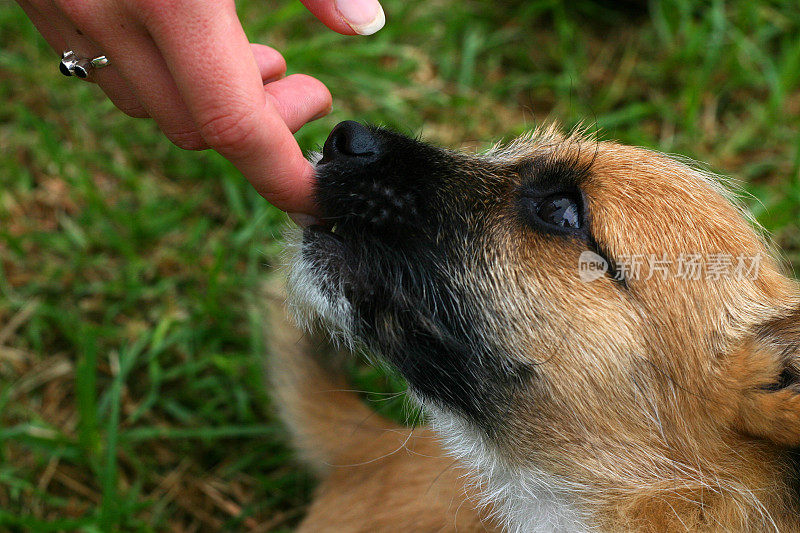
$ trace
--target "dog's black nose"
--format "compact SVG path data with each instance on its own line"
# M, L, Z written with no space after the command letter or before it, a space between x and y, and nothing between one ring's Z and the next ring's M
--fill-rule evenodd
M348 231L369 232L389 237L395 234L408 234L411 227L419 223L423 204L420 199L422 190L432 190L425 160L426 153L433 152L437 157L440 152L407 137L374 126L365 126L353 121L344 121L334 127L323 146L323 156L317 164L315 197L321 208L324 218L337 223L337 235L346 235ZM408 171L409 167L416 168L416 173Z
M334 127L323 146L323 157L321 163L327 162L342 158L370 160L377 155L379 150L378 141L369 129L354 121L344 121Z

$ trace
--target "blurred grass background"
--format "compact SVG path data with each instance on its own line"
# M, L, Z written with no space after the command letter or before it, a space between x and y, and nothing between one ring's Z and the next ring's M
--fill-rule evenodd
M258 303L259 284L278 258L284 215L268 206L224 160L212 153L186 153L166 143L152 123L127 118L106 102L95 87L57 74L57 58L10 0L0 0L0 531L288 531L301 516L314 482L292 462L281 428L275 423L261 375L263 312ZM794 2L749 0L620 2L536 0L384 0L388 26L371 38L343 37L326 30L297 1L239 1L240 15L252 40L271 44L284 53L291 71L312 74L327 84L336 98L332 115L303 128L297 136L304 150L319 146L334 123L346 119L376 122L447 145L481 148L553 118L569 127L583 120L602 137L688 155L740 179L754 213L784 251L790 269L800 265L800 12ZM358 384L370 390L393 389L379 373L362 369Z

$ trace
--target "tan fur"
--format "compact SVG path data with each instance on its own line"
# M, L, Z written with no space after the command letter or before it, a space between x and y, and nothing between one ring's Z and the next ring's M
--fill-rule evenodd
M531 357L547 360L553 386L535 410L525 409L539 396L527 397L517 409L517 436L507 452L538 456L537 463L590 488L578 491L604 530L688 531L709 530L800 530L795 507L783 482L785 464L782 449L731 430L737 426L780 445L796 445L800 422L800 397L796 388L772 392L761 391L758 386L775 381L780 363L774 352L764 358L765 346L755 350L750 340L754 331L798 305L797 287L779 273L769 253L738 212L702 174L657 153L603 142L593 152L584 144L576 148L567 141L566 148L594 158L593 177L585 192L593 208L594 232L619 255L704 252L764 257L758 280L689 281L672 278L658 283L630 282L636 299L622 303L612 284L579 284L587 293L577 293L574 282L541 270L521 267L536 261L564 266L563 271L574 271L574 252L535 241L523 249L524 258L503 260L532 273L522 284L546 284L546 291L554 296L546 305L548 314L568 316L569 323L555 324L550 332L538 332ZM589 357L581 360L564 356L563 338L573 351ZM530 333L523 333L523 342L531 344ZM634 354L649 354L644 360Z
M524 496L496 483L498 472L546 472L593 531L800 531L800 502L790 483L790 448L800 444L800 382L777 385L785 374L800 375L800 292L714 178L663 154L574 136L563 137L551 128L483 156L484 160L508 164L556 154L592 167L583 189L589 208L593 235L615 256L713 254L763 258L757 278L677 279L674 263L666 278L644 279L653 266L645 261L640 278L632 278L624 292L608 278L585 284L577 281L581 243L519 229L513 209L515 176L476 174L476 184L447 183L453 195L465 186L478 187L482 180L508 180L508 201L492 208L492 235L481 246L482 260L452 275L482 315L483 337L522 362L535 364L540 376L508 405L509 424L486 451L457 424L439 424L450 450L479 482L485 504L496 507L507 527L524 531ZM309 357L276 358L272 376L291 376L275 389L302 453L325 474L305 525L305 531L398 531L471 530L484 528L474 511L474 500L464 499L460 474L426 429L404 430L368 411L318 366L308 366ZM307 350L281 341L285 354Z

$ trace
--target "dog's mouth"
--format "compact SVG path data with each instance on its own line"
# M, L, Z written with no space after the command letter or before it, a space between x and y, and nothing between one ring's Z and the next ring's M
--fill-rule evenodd
M338 231L337 225L333 224L327 225L317 224L309 227L304 230L304 240L311 241L320 239L324 241L329 240L334 241L340 245L344 245L345 240L340 231Z
M341 232L341 225L329 224L317 224L304 229L303 234L302 254L305 260L310 262L319 273L324 275L331 281L338 281L350 270L349 268L356 260L347 241ZM330 278L334 276L335 280Z

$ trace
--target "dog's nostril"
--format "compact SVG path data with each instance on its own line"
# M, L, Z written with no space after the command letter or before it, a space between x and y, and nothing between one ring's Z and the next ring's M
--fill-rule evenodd
M375 155L378 150L378 146L377 141L373 134L364 126L354 121L344 121L335 126L331 132L323 147L323 160L328 161L338 157L366 157Z

